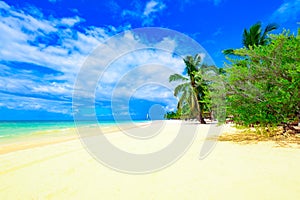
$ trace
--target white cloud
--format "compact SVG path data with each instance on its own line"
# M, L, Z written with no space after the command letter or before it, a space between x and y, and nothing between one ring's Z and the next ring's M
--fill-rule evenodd
M164 9L166 6L163 2L152 0L148 2L145 7L143 14L145 16L149 16L150 14L158 12Z
M2 42L2 47L0 50L0 60L11 60L23 62L30 62L55 69L64 73L76 73L87 55L102 41L109 37L105 29L90 27L84 32L80 32L72 27L77 23L79 23L83 20L77 16L70 18L64 18L60 19L52 18L36 18L22 10L17 10L0 1L2 6L8 14L6 15L0 15L0 39ZM65 25L62 28L61 25Z
M275 10L276 11L272 14L271 19L272 20L276 22L283 23L295 20L298 20L300 16L300 0L284 0L286 1L282 4L281 4L279 8Z
M56 82L51 82L50 84L44 85L34 85L32 88L32 92L41 93L50 93L54 95L69 95L67 96L71 97L72 87L74 85L67 84L69 83L60 84Z
M72 27L83 20L77 16L70 18L60 18L46 17L36 8L32 7L24 9L17 9L12 7L0 0L0 8L6 12L0 12L0 38L1 42L0 57L0 61L8 61L7 66L3 63L0 69L5 70L0 76L0 87L2 91L1 96L7 92L15 96L15 104L7 102L1 98L0 102L10 108L14 107L19 108L17 104L18 95L34 96L38 96L42 99L50 95L59 99L67 99L70 101L72 94L72 89L76 75L86 57L100 42L108 38L107 29L102 28L90 27L81 32ZM59 73L55 75L39 74L31 70L18 70L8 67L11 60L20 64L25 63L30 63L46 67ZM23 109L44 109L52 112L53 104L49 99L49 104L44 103L42 106L32 106L29 102L23 105ZM34 98L36 102L38 98ZM41 100L46 102L48 100Z
M80 85L75 89L82 97L91 98L94 94L95 85L97 85L96 94L96 100L101 101L118 101L117 110L121 112L126 111L127 107L123 105L128 103L125 99L134 98L147 100L176 106L176 100L173 96L173 90L175 85L168 83L169 76L174 73L183 73L185 66L181 57L175 56L173 54L177 45L175 40L165 37L161 41L157 41L153 47L155 50L149 49L148 43L130 31L113 38L108 41L109 45L105 44L99 46L86 62L85 68L82 69L84 73L80 75Z
M122 17L129 16L136 18L139 18L140 16L140 12L136 11L127 10L123 10L122 13Z
M83 20L77 16L73 17L75 18L65 18L61 19L61 23L64 25L67 25L68 27L72 27L76 24L82 22Z
M162 1L156 0L149 0L145 5L143 10L136 8L133 10L123 10L122 15L122 17L126 17L128 16L141 21L143 26L148 26L153 24L154 19L158 17L158 15L157 14L166 8L166 6Z
M0 8L3 9L8 9L11 7L3 1L0 1Z
M105 43L112 34L131 27L114 28L88 27L81 31L77 30L76 26L84 20L76 16L69 18L62 18L44 17L36 7L33 15L24 10L16 9L0 1L0 8L5 10L6 15L0 14L0 39L1 43L0 60L8 62L2 65L0 70L0 87L2 91L0 98L0 104L11 108L22 109L43 109L52 112L70 112L71 99L75 80L78 72L84 66L89 66L89 70L84 73L82 90L80 94L84 97L86 91L90 91L95 84L99 83L96 92L97 101L102 100L110 100L113 90L117 98L133 97L147 100L163 102L176 108L176 102L171 89L175 86L168 83L168 76L173 73L182 73L185 66L181 58L172 54L178 45L174 39L166 37L156 42L153 48L160 49L155 51L142 49L149 46L147 41L128 31L118 37L111 39L109 45ZM139 13L144 16L143 20L155 18L157 13L164 9L165 5L161 2L150 0ZM30 69L13 69L8 66L10 61L21 63L31 63L45 67L59 73L49 74L40 74ZM91 78L94 74L105 70L106 73L101 77L99 82ZM115 58L108 68L105 64L111 58ZM3 93L10 93L14 97L9 97ZM100 55L96 53L100 49L103 54ZM120 84L116 90L116 85L120 80ZM138 90L137 86L144 86ZM53 100L46 100L49 96ZM121 52L130 52L125 55ZM29 97L21 97L22 94ZM15 98L11 102L9 98ZM162 84L151 84L154 82Z
M169 38L165 38L159 42L154 46L156 50L144 49L148 47L142 40L131 32L128 32L123 35L110 40L108 46L104 45L98 46L99 50L96 50L95 55L91 55L85 64L87 68L83 71L90 71L90 73L84 73L82 79L85 80L83 85L79 89L82 91L89 91L89 88L95 87L96 82L99 81L97 91L97 98L106 100L110 100L113 90L118 89L120 95L118 96L128 97L134 89L132 87L141 85L150 80L161 83L168 84L168 77L173 73L182 73L185 67L182 58L172 55L176 47L176 42ZM159 101L163 100L163 92L158 91L154 94L149 91L146 96L138 96L143 99L149 99ZM95 73L99 73L104 72L96 81L93 77ZM157 69L153 71L153 67L158 65L160 65L162 70ZM138 68L146 64L148 67L141 70ZM116 86L116 84L122 80L122 84ZM168 68L168 70L163 70L163 68ZM125 54L122 52L131 52ZM109 61L113 58L113 62ZM127 74L131 72L131 76Z
M71 102L67 103L68 102L57 101L53 100L29 97L18 96L12 95L1 94L0 99L1 102L6 102L4 103L0 103L0 107L5 107L9 109L24 110L47 110L48 112L66 114L70 115L71 113Z
M214 6L218 6L223 2L226 0L179 0L178 3L179 3L179 7L180 11L185 12L186 12L185 7L186 9L186 6L196 5L197 3L202 2L209 2L214 4Z
M222 28L218 28L213 34L214 37L216 37L222 34L223 32Z
M177 101L173 94L173 90L176 84L170 84L168 81L169 76L174 73L182 73L185 67L181 58L173 56L165 52L155 52L149 53L149 51L142 51L133 53L121 58L110 66L109 67L104 75L100 80L101 81L96 91L96 98L110 100L117 103L113 104L115 110L120 111L127 111L127 100L133 98L138 99L142 99L155 102L159 102L170 106L175 110ZM128 68L132 62L135 66ZM114 82L109 81L114 79Z

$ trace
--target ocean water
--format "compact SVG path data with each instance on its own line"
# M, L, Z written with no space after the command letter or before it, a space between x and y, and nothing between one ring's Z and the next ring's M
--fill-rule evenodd
M17 136L30 135L35 133L36 132L65 129L72 128L76 128L74 127L79 126L94 127L99 125L104 127L108 127L117 126L116 122L112 121L106 121L98 123L87 121L76 122L72 121L0 121L0 138ZM125 121L123 122L118 122L118 124L122 123L123 124L127 124L131 122ZM134 121L134 123L141 123L146 121Z

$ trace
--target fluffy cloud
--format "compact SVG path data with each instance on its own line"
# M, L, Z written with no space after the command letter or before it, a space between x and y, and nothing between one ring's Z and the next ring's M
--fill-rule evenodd
M280 6L272 15L271 18L273 20L280 23L284 23L289 21L293 21L299 19L300 15L300 0L284 0L286 1L282 4Z
M176 42L167 37L158 42L154 42L154 46L149 49L149 44L132 32L128 32L123 35L112 38L105 43L101 45L90 55L82 69L82 73L79 74L75 90L78 95L79 104L84 104L88 107L91 98L95 95L97 100L117 102L113 104L114 109L121 113L128 111L128 103L130 98L141 99L161 103L165 105L172 105L176 107L176 100L173 96L174 85L171 85L168 81L168 77L174 73L182 73L184 69L184 64L181 57L172 54L176 47Z
M0 26L1 30L0 34L0 38L3 42L0 52L0 60L11 60L23 62L29 62L40 65L49 67L64 73L76 73L87 54L94 49L97 44L110 36L106 34L105 29L99 29L91 27L83 32L78 31L72 27L81 21L79 17L56 19L43 17L33 16L23 10L17 10L9 6L3 2L1 2L1 6L6 12L0 16Z
M168 76L173 72L182 73L184 65L180 57L172 56L172 52L176 47L176 41L167 37L155 44L154 48L162 48L167 45L170 52L147 50L136 51L120 57L117 52L121 50L141 48L147 47L147 43L140 38L128 31L120 37L115 40L112 46L107 47L105 54L90 60L90 63L86 63L87 57L92 57L98 46L103 47L104 42L113 35L131 27L122 27L118 28L112 27L96 27L76 28L85 20L77 16L65 18L57 18L44 16L38 8L17 9L0 0L0 38L2 46L0 50L0 106L12 109L37 110L46 110L50 112L71 114L71 105L73 88L77 74L83 65L91 65L91 71L86 72L84 82L86 87L95 83L90 80L90 76L94 73L98 73L102 63L106 55L116 56L115 62L110 65L104 75L100 80L96 92L97 101L104 100L109 101L117 83L130 71L135 70L123 83L118 89L121 96L126 97L126 92L135 90L129 84L143 85L144 81L158 80L167 85ZM134 93L132 97L160 102L175 106L176 102L171 91L158 85L147 84ZM152 17L166 6L160 2L156 1L149 1L143 11L145 16ZM152 65L168 66L170 70L161 71L157 68L139 69L138 66ZM128 92L127 96L133 94Z
M1 62L0 85L1 91L0 96L1 106L19 109L44 109L52 112L54 107L56 111L60 111L65 113L66 109L58 109L62 105L58 102L65 100L71 102L72 88L77 72L88 54L102 41L109 37L105 28L88 27L87 29L81 32L75 29L74 26L84 20L76 16L69 18L61 18L45 17L37 8L31 7L24 9L17 9L8 5L4 2L0 0L0 38L1 42L0 57ZM9 94L14 101L7 101L8 98L2 97ZM29 102L34 98L34 106ZM49 100L48 106L44 103ZM18 101L22 97L22 102ZM56 99L52 101L48 99ZM27 101L23 100L26 97Z
M152 0L148 2L147 3L144 10L143 15L145 16L149 16L150 14L158 12L164 9L166 6L165 4L159 1Z
M141 9L140 5L136 5L134 9L132 10L123 10L122 15L125 18L129 16L130 17L137 20L141 21L142 25L145 26L149 26L153 24L154 19L156 19L157 18L159 13L166 8L166 6L162 1L156 0L149 0L145 5L143 9Z

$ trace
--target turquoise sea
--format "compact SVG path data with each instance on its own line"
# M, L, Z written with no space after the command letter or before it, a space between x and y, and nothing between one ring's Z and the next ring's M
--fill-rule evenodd
M30 135L35 133L36 132L52 130L66 129L69 128L75 128L76 126L80 126L93 127L98 125L106 127L116 126L116 122L112 121L106 121L98 123L87 121L82 121L78 122L70 121L0 121L0 138L17 136ZM121 122L122 124L126 124L130 122L123 121L125 122ZM135 123L144 122L146 121L134 121ZM118 124L120 123L119 121Z

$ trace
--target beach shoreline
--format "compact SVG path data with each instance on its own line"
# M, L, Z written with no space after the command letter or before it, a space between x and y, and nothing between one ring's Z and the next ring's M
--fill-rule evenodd
M296 199L300 192L300 175L299 171L300 159L300 149L292 148L276 148L272 142L263 142L256 144L242 145L230 142L218 142L210 154L201 160L199 154L204 143L208 140L207 135L210 125L203 125L191 123L185 125L198 127L195 140L183 156L176 162L170 166L156 172L140 175L133 175L126 173L121 173L101 164L87 150L78 138L70 138L59 136L60 141L37 146L31 146L25 149L12 150L0 155L0 199L113 199L249 199ZM140 145L126 139L127 135L116 132L106 135L109 140L119 147L131 152L149 152L167 144L171 141L182 124L180 121L166 121L165 135L154 138L149 141L145 141ZM234 129L230 126L225 125L223 132L230 132Z
M0 137L0 155L2 154L9 153L15 151L28 149L48 145L65 142L81 138L79 133L78 135L78 130L77 130L80 126L76 127L76 125L74 122L74 127L66 128L55 129L37 130L31 133L17 135L6 137ZM101 125L101 122L98 127L97 125L92 127L88 126L82 126L87 128L87 132L90 128L90 132L94 132L98 130L102 132L100 133L106 134L118 132L122 129L123 130L127 130L136 127L140 127L147 126L148 123L143 121L141 122L137 122L133 124L121 124L105 125ZM89 136L89 134L86 135Z

